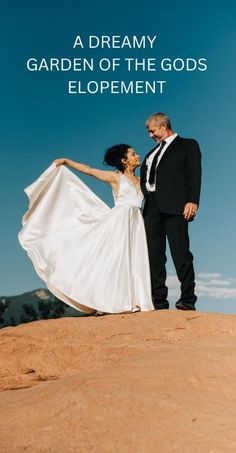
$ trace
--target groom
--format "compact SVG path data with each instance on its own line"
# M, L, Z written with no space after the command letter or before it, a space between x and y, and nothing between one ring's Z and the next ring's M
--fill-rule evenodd
M197 298L194 292L195 282L193 263L193 256L189 248L188 224L196 215L199 203L201 179L201 154L198 143L192 139L182 138L172 130L170 120L166 114L158 112L153 114L147 119L146 124L150 136L156 143L155 147L147 154L141 167L141 186L145 199L143 214L147 236L151 273L153 301L155 309L169 309L169 303L167 299L168 289L166 285L166 236L168 240L172 257L181 286L181 297L176 303L176 308L182 310L195 310L195 305Z

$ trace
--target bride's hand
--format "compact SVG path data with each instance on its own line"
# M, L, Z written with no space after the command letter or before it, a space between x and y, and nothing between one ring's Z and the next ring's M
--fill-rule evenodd
M55 167L65 164L67 159L65 158L58 158L60 159L56 159L52 162L57 166Z

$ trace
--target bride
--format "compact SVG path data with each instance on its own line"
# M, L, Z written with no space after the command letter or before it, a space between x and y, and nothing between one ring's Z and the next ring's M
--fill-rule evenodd
M115 169L114 171L104 171L64 158L55 159L53 163L35 182L25 189L29 202L29 209L22 219L23 227L19 234L19 241L32 261L37 274L42 278L51 292L58 298L76 309L86 313L104 312L109 313L117 313L153 310L148 253L143 219L140 210L143 198L140 187L140 180L135 174L135 170L140 164L140 158L129 145L119 144L108 149L104 157L104 162ZM74 174L67 166L110 184L113 194L115 206L111 209Z

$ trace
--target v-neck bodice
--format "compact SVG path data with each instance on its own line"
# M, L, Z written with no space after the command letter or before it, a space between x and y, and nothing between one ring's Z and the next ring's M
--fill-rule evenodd
M113 192L114 201L116 206L132 207L136 207L141 208L143 199L143 195L140 189L138 192L132 181L125 175L121 173L119 174L120 180L118 192L118 193Z

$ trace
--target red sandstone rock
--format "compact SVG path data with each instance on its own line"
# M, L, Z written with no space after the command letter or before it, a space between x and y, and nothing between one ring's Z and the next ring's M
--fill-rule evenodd
M1 358L0 377L0 449L1 453L78 453L94 452L99 453L167 453L171 452L188 453L225 453L236 451L236 316L193 312L158 311L154 312L81 318L68 318L40 321L15 327L4 328L0 332L0 354Z

